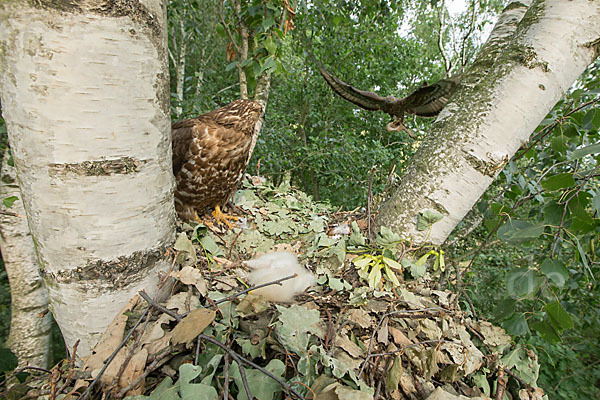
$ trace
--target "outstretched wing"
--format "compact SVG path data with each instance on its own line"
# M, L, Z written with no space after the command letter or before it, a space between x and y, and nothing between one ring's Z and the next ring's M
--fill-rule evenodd
M392 97L383 97L373 92L360 90L340 80L328 72L323 67L319 66L320 73L331 88L340 96L346 100L364 109L372 111L383 111L389 114L394 115L399 117L396 110L401 102L401 99L397 99Z
M460 81L461 76L459 75L453 77L441 80L431 85L422 87L416 90L403 100L406 113L413 114L423 117L431 117L438 114L448 102Z

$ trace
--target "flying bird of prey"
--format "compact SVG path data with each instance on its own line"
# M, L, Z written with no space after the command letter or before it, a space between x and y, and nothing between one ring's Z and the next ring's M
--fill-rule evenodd
M178 215L183 221L198 220L198 213L203 213L209 207L215 207L213 215L218 222L223 222L231 227L227 220L236 218L222 213L221 208L237 189L249 161L249 154L253 140L254 128L264 109L258 102L240 99L218 109L194 118L177 122L172 125L173 169L176 181L175 206Z
M422 86L405 98L398 98L391 96L383 97L373 92L360 90L340 80L319 65L319 69L322 76L335 93L346 100L364 109L372 111L382 111L392 116L392 121L386 126L389 131L400 131L406 129L410 132L403 124L404 114L413 114L422 117L432 117L437 115L448 102L459 83L462 76L458 75L442 80L430 85Z

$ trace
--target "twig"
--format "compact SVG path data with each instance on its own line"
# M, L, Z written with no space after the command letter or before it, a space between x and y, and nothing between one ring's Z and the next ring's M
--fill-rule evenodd
M253 290L268 286L277 284L280 285L284 281L297 277L297 274L293 274L273 281L251 287L246 289L242 291L226 297L218 300L214 301L215 304L219 304L233 299L249 292Z
M77 348L80 342L79 338L75 343L72 350L71 355L70 355L67 367L68 369L67 375L63 384L58 390L56 394L61 394L66 388L69 384L71 380L74 370Z
M135 330L140 324L150 310L150 306L148 306L134 325L123 339L121 343L117 347L105 362L102 368L94 379L83 393L80 399L83 400L87 399L91 394L92 390L95 385L99 380L105 371L116 356L117 354L123 347L127 342Z
M224 356L224 375L223 398L224 400L228 400L229 394L229 355L227 352Z
M232 242L229 246L228 257L228 259L231 259L231 256L233 249L234 246L241 234L242 234L243 230L240 229L240 231L236 236ZM259 163L258 163L259 166L261 164ZM260 162L260 160L258 161Z
M199 334L198 337L211 343L219 347L224 350L237 362L240 367L240 373L242 370L241 364L244 363L258 370L269 377L274 380L282 386L287 392L292 394L299 399L304 399L299 393L292 388L286 383L272 374L272 373L240 355L226 345L211 337L203 334ZM248 396L249 400L252 397Z
M509 375L515 379L523 386L527 388L528 390L533 391L534 389L533 387L526 382L520 377L512 372L508 369L504 369L504 373L508 374Z
M505 377L504 376L504 368L501 364L501 366L499 366L497 384L497 390L495 398L497 400L502 400L506 386L507 381Z
M152 300L144 290L141 291L137 293L151 306L168 315L174 318L179 322L187 314L181 315L174 312Z

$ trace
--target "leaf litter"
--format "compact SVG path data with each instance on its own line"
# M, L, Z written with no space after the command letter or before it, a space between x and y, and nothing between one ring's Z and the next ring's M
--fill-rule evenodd
M494 395L499 367L513 370L521 399L542 399L543 393L536 383L540 368L534 352L514 345L504 330L486 321L473 319L459 308L456 294L439 286L438 277L445 264L442 250L429 248L415 248L385 227L370 241L366 239L366 215L359 210L345 212L317 202L285 181L277 187L257 177L248 177L232 201L244 218L239 226L227 232L210 226L182 224L171 257L173 268L162 280L170 291L169 297L158 302L141 292L117 315L89 357L77 368L64 359L46 379L29 380L26 387L30 398L49 399L82 398L125 399L218 399L222 398L270 400L277 399L361 400L380 399L442 399L489 398ZM318 282L290 303L272 303L250 290L243 262L265 252L291 251L299 256L300 264L314 273Z

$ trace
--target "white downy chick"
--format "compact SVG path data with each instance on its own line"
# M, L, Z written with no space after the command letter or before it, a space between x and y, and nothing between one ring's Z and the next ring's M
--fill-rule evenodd
M284 281L280 284L276 284L257 289L252 291L268 300L276 302L291 302L294 296L302 292L317 282L313 274L300 265L295 254L287 252L272 252L245 262L245 265L252 269L248 276L249 283L254 286L274 281L288 276L294 274L298 275L294 278Z

